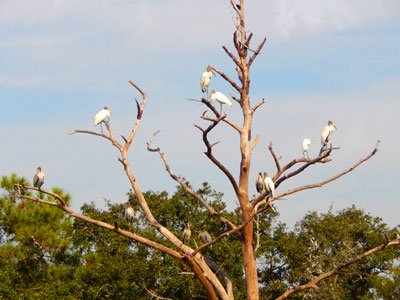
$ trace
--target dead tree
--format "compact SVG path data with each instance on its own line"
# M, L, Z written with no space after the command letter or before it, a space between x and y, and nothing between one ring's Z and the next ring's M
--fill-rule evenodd
M146 93L133 82L128 81L142 97L141 101L136 100L137 111L136 118L128 138L122 136L123 142L118 142L109 123L105 123L107 132L101 133L85 130L73 130L70 135L78 133L97 136L108 140L118 150L120 155L118 159L124 170L136 195L141 208L149 223L169 242L169 246L165 246L132 232L121 229L116 222L112 225L101 221L96 220L71 210L64 199L51 191L40 189L40 192L53 197L54 201L45 200L41 198L23 194L24 189L39 191L37 187L15 186L19 198L32 200L44 204L58 207L71 216L94 225L102 227L164 253L184 262L193 272L205 290L209 299L234 300L232 283L227 273L210 259L203 256L201 250L219 241L226 236L233 235L237 236L240 240L247 287L247 298L253 300L259 300L258 279L253 241L254 235L254 217L263 213L271 207L272 202L285 196L305 190L323 186L350 172L378 152L378 143L371 153L347 169L327 179L276 194L271 198L267 198L265 190L256 199L251 200L249 194L249 178L252 152L256 146L259 139L259 134L252 140L251 133L253 117L258 108L264 104L264 99L252 105L249 98L250 80L250 68L265 44L266 38L253 50L250 45L253 33L247 34L244 13L244 0L240 0L240 5L230 0L231 5L237 16L233 35L234 53L224 46L222 48L236 66L238 81L233 80L222 71L213 66L208 66L226 81L235 91L237 95L230 95L236 103L235 108L241 110L242 114L241 126L218 111L208 99L203 98L199 100L207 109L200 117L209 122L209 126L205 128L196 126L200 131L206 149L205 154L228 179L240 204L242 216L241 224L236 224L221 215L203 198L189 187L182 178L175 175L170 167L166 157L160 148L151 146L157 133L152 136L147 145L148 150L159 154L169 175L204 206L212 217L227 225L230 230L220 235L210 242L194 249L182 243L180 238L159 223L149 207L140 187L136 180L128 158L128 152L140 124L146 104ZM209 133L217 127L223 124L227 125L239 135L241 157L237 177L213 154L213 147L217 144L209 141ZM282 167L271 144L268 148L277 168L276 174L272 177L276 189L284 181L299 174L314 164L330 162L330 152L339 149L330 147L321 152L319 156L312 159L304 158L294 159ZM341 264L329 272L323 274L307 284L292 288L277 299L286 299L290 294L309 288L313 288L322 280L339 272L340 269L354 263L367 256L391 246L400 244L399 237ZM221 282L216 275L221 275L225 282Z

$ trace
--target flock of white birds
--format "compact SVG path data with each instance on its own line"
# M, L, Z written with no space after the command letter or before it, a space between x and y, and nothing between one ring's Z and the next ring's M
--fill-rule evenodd
M262 173L260 171L256 181L256 191L261 194L265 190L267 194L265 199L274 198L275 186L273 180L268 176L267 172ZM320 154L324 148L326 148L328 143L332 136L333 132L337 127L330 120L321 133L321 146L322 146ZM207 71L202 74L200 81L201 90L208 99L208 89L212 76L214 73L210 66L208 66ZM103 123L108 123L111 115L112 114L109 108L106 106L96 114L94 120L94 125L96 126ZM222 111L222 103L228 106L232 106L232 102L223 93L212 90L210 95L210 99L219 102L221 106L221 113ZM33 186L40 189L44 182L44 174L41 170L41 167L38 167L33 178ZM132 225L134 218L134 211L131 205L126 204L124 214L128 225ZM309 159L308 150L311 143L314 140L310 138L303 139L302 148L304 157ZM190 224L188 222L183 232L182 241L183 244L188 244L191 234ZM208 243L212 241L210 234L207 231L201 230L199 234L200 237L204 243ZM272 204L270 207L273 209Z

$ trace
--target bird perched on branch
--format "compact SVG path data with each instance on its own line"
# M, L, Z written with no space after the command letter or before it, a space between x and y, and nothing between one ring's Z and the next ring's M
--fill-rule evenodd
M40 189L44 182L44 174L45 173L41 172L41 169L40 165L37 169L35 174L33 178L33 186L38 188Z
M182 237L182 243L184 244L188 244L189 240L190 240L191 234L190 224L188 222L187 225L185 229L184 230Z
M309 158L308 151L310 143L315 140L311 139L307 139L307 138L303 140L302 146L303 154L305 158Z
M206 244L212 241L212 237L211 236L208 232L204 230L200 230L199 235L199 236L203 242L204 243ZM212 245L209 246L210 250L212 250Z
M212 90L210 96L211 99L214 100L215 100L220 103L221 109L221 113L222 111L222 104L225 104L229 106L232 106L232 102L223 94L214 90Z
M264 187L267 192L267 195L269 198L273 198L274 197L275 187L273 182L271 178L269 177L268 176L267 172L264 172Z
M94 120L94 125L97 126L98 124L102 124L104 122L109 122L109 119L112 113L111 113L110 109L106 106L96 114ZM102 126L101 129L102 131Z
M267 172L264 172L263 178L264 180L264 187L267 193L267 195L266 199L273 198L274 196L275 191L275 187L274 183L270 177L269 178ZM271 202L270 204L269 202L269 208L270 206L271 210L275 212L275 209Z
M258 193L261 193L264 189L264 177L263 177L261 172L260 171L256 181L256 189Z
M210 83L212 75L214 74L210 66L208 66L206 72L203 72L200 82L201 89L203 93L207 93L207 98L208 96L208 87Z
M133 223L134 215L134 211L130 204L128 204L130 203L126 204L126 208L124 213L125 215L126 220L129 226L130 225Z
M333 122L330 121L329 120L328 125L327 124L324 128L321 135L321 144L322 148L326 147L332 135L334 130L337 129Z

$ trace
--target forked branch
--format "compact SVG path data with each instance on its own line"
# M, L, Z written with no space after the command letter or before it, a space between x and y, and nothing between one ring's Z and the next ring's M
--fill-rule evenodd
M218 119L214 121L211 125L209 125L207 129L203 129L200 127L196 125L194 126L204 133L203 134L203 141L206 146L207 150L205 153L208 158L224 173L231 183L233 187L236 194L237 196L239 193L239 188L237 183L235 179L229 171L223 164L218 161L212 153L212 145L208 140L208 133L225 117L219 117Z
M208 121L215 122L216 122L220 117L222 121L226 123L236 130L236 131L240 133L242 129L235 123L231 120L226 117L226 115L225 115L221 118L221 115L217 110L212 104L211 102L206 99L202 98L201 101L204 104L213 112L217 119L208 117L205 115L206 113L205 111L201 117L201 118ZM195 100L193 99L192 99L193 101Z

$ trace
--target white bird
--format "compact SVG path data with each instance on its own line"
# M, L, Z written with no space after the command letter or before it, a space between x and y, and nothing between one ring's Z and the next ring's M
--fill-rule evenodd
M210 66L208 66L206 72L203 72L200 82L201 89L203 93L207 93L207 97L208 95L208 87L210 83L213 72Z
M44 174L45 173L41 172L41 167L38 167L35 174L33 178L33 185L34 187L38 187L40 189L44 182Z
M269 177L268 176L267 172L264 172L264 187L267 192L267 196L269 196L269 198L274 198L275 186L271 178Z
M130 225L133 223L134 215L134 211L130 204L127 204L126 207L125 212L124 212L126 220L129 226Z
M106 105L105 107L96 114L94 120L94 125L96 126L104 122L108 122L111 115L112 114L110 110ZM105 120L108 119L107 121ZM101 129L102 131L102 126Z
M199 235L202 241L206 244L212 241L212 237L211 236L208 232L204 230L200 230ZM209 246L210 250L212 249L212 245Z
M190 224L188 222L187 225L185 229L184 230L182 237L182 243L184 244L188 244L189 240L190 240L191 234Z
M223 94L214 90L212 90L210 96L211 99L214 100L215 100L220 103L221 107L221 113L222 111L222 104L225 104L229 106L232 106L232 102Z
M261 193L264 189L264 179L261 172L260 171L256 181L256 189L258 193Z
M304 157L309 158L308 151L310 143L315 140L306 138L305 140L304 138L302 145L303 153Z
M322 148L326 147L331 137L334 130L337 129L333 122L329 121L328 124L324 128L321 135L321 142Z

